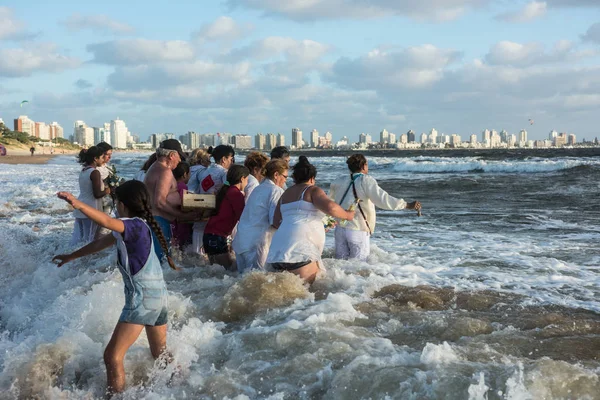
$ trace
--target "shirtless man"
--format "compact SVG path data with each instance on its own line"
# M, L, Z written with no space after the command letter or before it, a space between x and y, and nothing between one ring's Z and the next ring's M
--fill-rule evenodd
M160 146L156 151L157 159L148 170L145 176L144 180L150 195L152 206L152 213L162 232L169 246L172 235L170 223L176 219L187 220L193 220L197 214L196 212L182 212L180 208L181 202L181 198L177 190L177 183L172 172L185 157L182 151L180 143L175 139L168 139L161 142ZM153 234L155 252L161 261L164 254L157 238Z

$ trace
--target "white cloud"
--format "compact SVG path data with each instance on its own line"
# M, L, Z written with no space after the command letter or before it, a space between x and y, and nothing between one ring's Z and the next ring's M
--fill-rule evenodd
M312 40L297 40L287 37L272 36L257 41L247 46L234 49L223 58L230 60L252 59L257 60L264 60L277 57L283 55L287 60L302 64L311 63L325 55L332 47Z
M582 35L582 40L595 43L600 45L600 23L595 23L590 27L584 35Z
M461 53L454 50L442 49L429 44L420 46L411 47L398 51L387 52L376 48L365 56L354 59L341 58L334 64L328 78L341 86L363 90L371 88L382 87L392 90L399 88L420 88L429 86L442 79L448 66L461 58Z
M81 63L78 59L62 55L57 52L57 47L53 44L40 44L27 48L12 48L0 49L0 76L11 77L23 77L30 76L36 72L59 72L64 70L78 67Z
M169 63L164 64L131 66L117 68L108 78L108 85L117 90L131 90L136 91L166 88L181 85L202 83L211 86L228 86L242 84L249 81L250 64L245 62L234 64L221 64L198 60L191 62Z
M231 17L221 16L211 23L206 24L201 27L199 31L193 34L193 38L199 42L212 41L232 41L238 39L252 30L252 26L248 25L241 25L235 22Z
M470 8L477 7L488 2L490 0L422 0L418 1L410 0L288 0L284 1L278 0L228 0L228 4L234 7L239 6L260 10L267 15L278 15L297 20L313 20L346 18L363 19L400 15L418 19L443 21L456 19Z
M523 44L509 41L502 41L495 44L485 58L488 63L498 65L526 66L530 65L565 61L565 59L578 57L578 54L573 52L574 48L572 42L565 40L561 40L556 43L551 51L547 53L543 45L535 42Z
M14 18L12 10L7 7L0 7L0 40L7 39L18 40L27 39L31 39L37 35L26 31L24 23Z
M94 57L93 61L97 63L113 65L137 65L141 64L174 61L186 61L194 59L194 51L192 47L188 42L182 41L164 41L141 39L126 39L93 44L87 45L87 50L93 53Z
M546 14L547 10L547 2L531 1L520 10L501 14L496 18L508 22L527 22L540 17Z
M69 29L73 31L79 31L88 29L104 33L122 34L126 34L134 32L134 28L127 24L112 19L106 15L87 15L87 16L75 13L62 23Z

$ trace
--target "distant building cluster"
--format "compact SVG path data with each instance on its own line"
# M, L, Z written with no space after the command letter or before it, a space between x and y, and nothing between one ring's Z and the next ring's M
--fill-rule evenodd
M14 131L22 132L39 139L48 141L64 137L64 130L56 121L49 124L42 122L36 122L24 115L23 115L14 120Z
M139 136L131 134L123 120L118 118L107 123L103 123L100 127L90 127L83 121L79 120L74 122L74 129L71 141L76 144L85 147L91 146L101 142L105 142L118 149L124 149L134 147L133 145L139 143Z

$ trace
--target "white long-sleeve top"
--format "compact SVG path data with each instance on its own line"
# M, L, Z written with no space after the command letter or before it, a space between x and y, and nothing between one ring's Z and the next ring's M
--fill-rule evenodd
M355 179L355 183L357 195L360 200L360 205L368 222L370 228L374 232L376 223L376 207L386 210L398 210L406 208L407 204L403 199L398 199L390 195L380 187L377 182L372 176L362 174ZM329 195L335 202L341 205L344 209L348 209L355 199L352 187L351 186L342 204L340 202L351 183L350 173L335 180L331 185ZM352 230L369 231L366 222L357 207L354 219L346 224L344 228Z

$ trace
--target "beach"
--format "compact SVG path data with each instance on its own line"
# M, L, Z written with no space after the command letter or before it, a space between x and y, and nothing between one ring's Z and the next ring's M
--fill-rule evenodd
M45 164L51 159L56 156L52 155L36 155L32 156L29 154L16 155L10 154L12 155L0 156L0 164Z
M369 157L369 172L390 195L423 203L422 218L413 211L378 211L376 228L371 240L371 254L366 262L333 259L333 232L328 233L323 260L324 270L310 289L292 274L255 272L241 277L217 265L205 265L198 256L176 253L181 272L164 268L169 304L168 349L174 361L164 369L154 363L143 333L126 355L127 389L122 398L367 399L395 398L492 400L511 399L599 399L600 387L600 284L599 269L600 214L595 201L600 195L600 158L575 152L545 157L533 152L471 156L426 155ZM6 398L103 399L106 382L102 356L124 304L123 282L112 249L57 268L51 257L75 250L69 245L74 219L69 206L55 196L60 189L78 193L78 174L82 167L70 156L57 155L44 165L0 165L0 252L0 333L0 389ZM327 190L333 180L348 173L344 156L310 154L309 159L318 168L317 185ZM147 158L147 153L115 153L112 162L120 176L130 180Z

